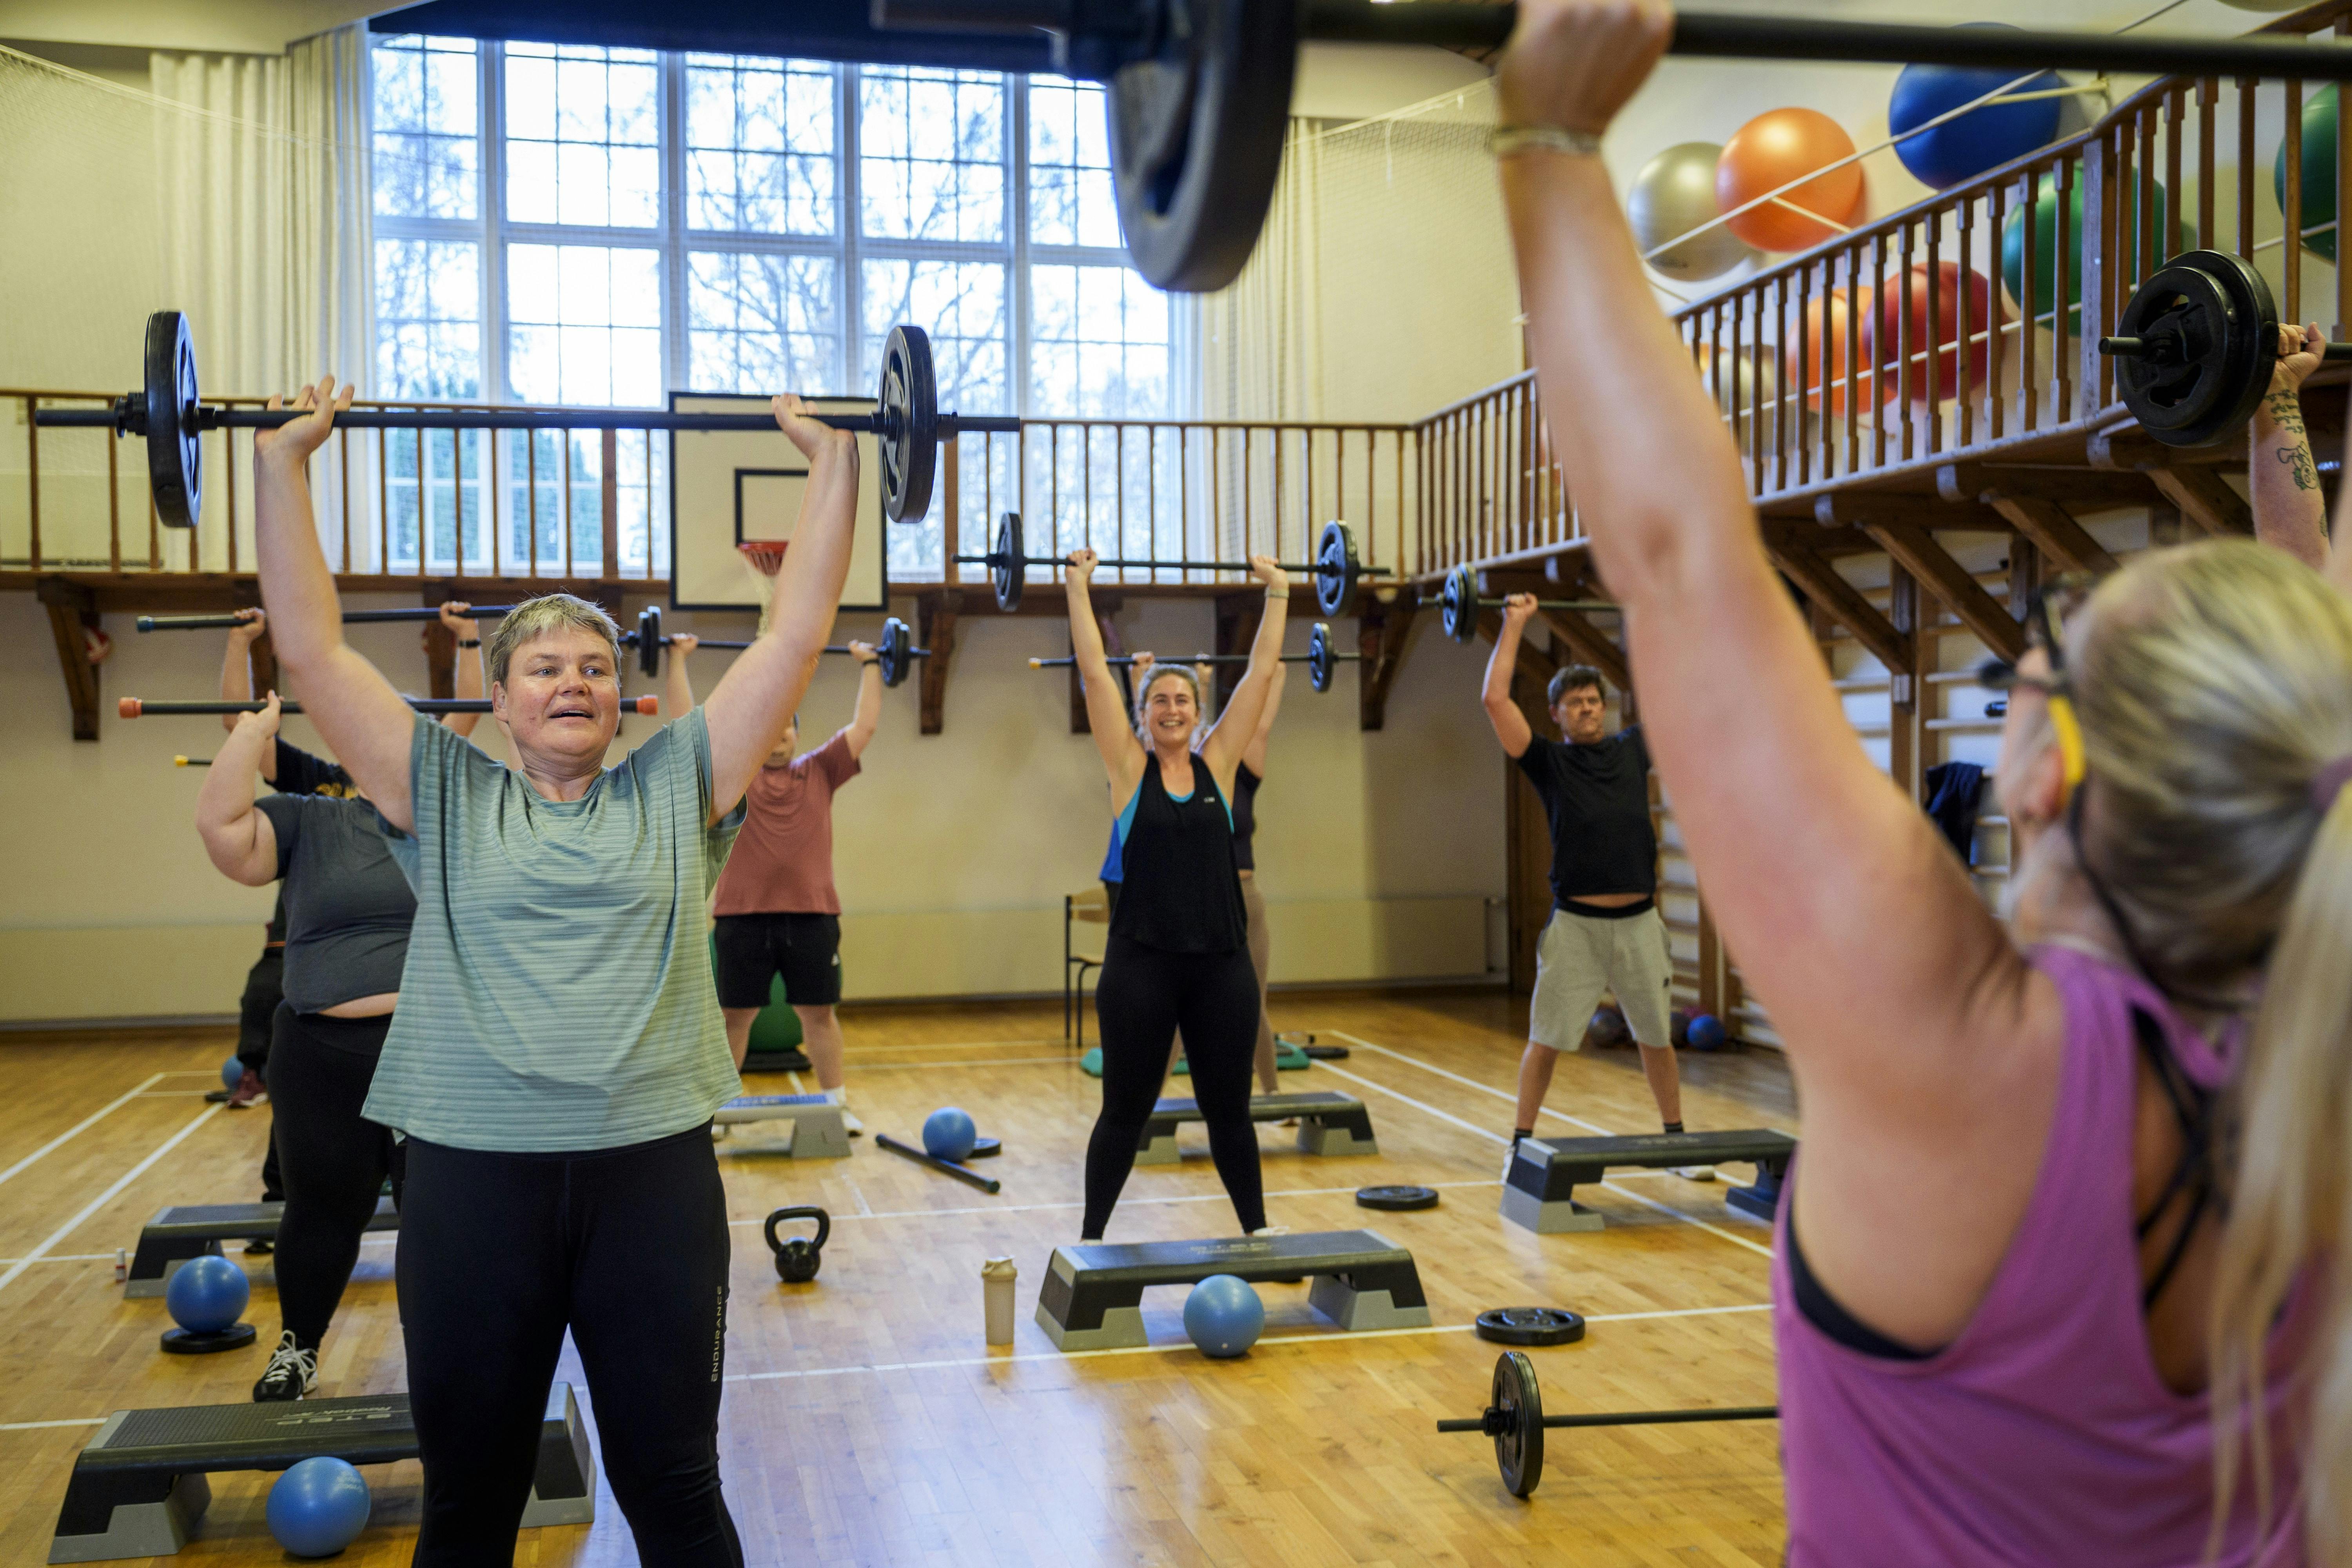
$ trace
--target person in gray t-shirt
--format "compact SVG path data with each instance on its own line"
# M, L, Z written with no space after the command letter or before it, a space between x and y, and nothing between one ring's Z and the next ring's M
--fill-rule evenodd
M645 1560L740 1564L741 1550L720 1493L716 1445L728 1282L727 1208L706 1126L717 1107L739 1090L715 995L704 913L751 777L789 725L830 633L846 574L859 485L856 441L777 398L776 424L810 460L801 515L774 574L767 630L740 655L705 701L608 770L621 702L618 629L604 609L561 593L528 601L504 617L487 649L491 701L516 758L510 769L421 719L343 638L339 599L315 529L305 464L331 433L337 386L329 379L301 395L312 415L256 437L256 531L261 584L281 666L323 735L384 816L418 900L401 995L366 1112L407 1134L407 1175L397 1268L411 1398L425 1478L417 1563L506 1560L530 1487L545 1397L567 1328L578 1347L597 1414L605 1470Z

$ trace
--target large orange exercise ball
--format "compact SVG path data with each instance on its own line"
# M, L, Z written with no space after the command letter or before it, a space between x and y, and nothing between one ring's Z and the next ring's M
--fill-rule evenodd
M1945 259L1933 272L1923 263L1911 268L1909 344L1911 365L1908 385L1911 401L1920 403L1947 399L1958 394L1959 356L1957 344L1963 274L1956 262ZM1903 322L1906 304L1902 276L1888 278L1876 310L1865 312L1862 325L1864 360L1878 370L1882 397L1889 401L1902 395ZM2005 304L1997 302L1990 279L1973 270L1966 275L1966 296L1971 342L1967 350L1972 397L1982 390L1989 364L1988 331L2011 319ZM1929 376L1928 336L1932 304L1937 343L1932 384Z
M1854 143L1837 121L1814 110L1792 107L1769 111L1748 121L1726 144L1715 175L1718 210L1728 212L1854 153ZM1863 174L1858 163L1849 162L1727 221L1727 226L1744 242L1763 251L1784 253L1802 250L1834 237L1851 222L1862 203ZM1817 222L1809 213L1831 221Z
M1865 407L1877 401L1874 378L1867 366L1857 367L1849 336L1850 291L1841 286L1810 300L1805 309L1801 352L1798 334L1791 331L1784 342L1781 380L1804 388L1807 407L1827 410L1842 414L1846 406L1850 374L1860 402ZM1868 335L1872 313L1866 296L1851 307L1861 336ZM1829 384L1826 393L1822 385L1825 363Z

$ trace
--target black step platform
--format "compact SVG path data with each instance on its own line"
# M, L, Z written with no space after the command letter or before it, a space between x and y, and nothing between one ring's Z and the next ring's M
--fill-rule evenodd
M362 1467L416 1458L419 1449L405 1393L382 1395L121 1411L113 1412L77 1458L47 1560L52 1564L177 1553L194 1534L210 1500L207 1472L285 1469L306 1458L329 1455ZM533 1489L520 1522L527 1527L593 1522L595 1468L570 1384L558 1381L549 1390Z
M1195 1283L1214 1274L1231 1274L1251 1282L1310 1280L1308 1303L1347 1330L1427 1327L1432 1321L1412 1255L1371 1230L1119 1245L1085 1244L1055 1249L1043 1282L1034 1319L1059 1348L1070 1351L1147 1345L1139 1305L1144 1289L1154 1286Z
M1368 1108L1356 1097L1333 1090L1252 1096L1249 1119L1257 1122L1298 1119L1297 1146L1307 1153L1332 1155L1377 1154ZM1195 1099L1160 1099L1145 1128L1137 1164L1173 1163L1180 1160L1176 1133L1179 1123L1203 1120Z
M223 1254L223 1239L276 1239L285 1206L279 1203L247 1204L174 1206L163 1209L143 1227L126 1277L125 1299L161 1298L169 1275L178 1265L201 1256ZM399 1215L390 1197L382 1197L365 1229L372 1232L398 1230Z
M805 1072L813 1069L810 1058L798 1047L778 1050L749 1049L740 1073Z
M1601 1182L1606 1168L1630 1166L1659 1168L1752 1162L1759 1172L1753 1186L1727 1188L1724 1199L1730 1208L1770 1223L1776 1215L1782 1182L1798 1145L1793 1136L1771 1129L1519 1141L1507 1173L1499 1211L1507 1219L1539 1233L1599 1230L1603 1226L1602 1215L1572 1199L1573 1186Z

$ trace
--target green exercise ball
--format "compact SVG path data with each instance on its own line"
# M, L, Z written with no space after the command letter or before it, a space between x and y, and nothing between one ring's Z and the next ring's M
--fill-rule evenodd
M2053 181L2045 180L2032 211L2035 231L2034 310L2037 319L2047 321L2053 310L2056 269L2057 188ZM2001 245L2002 279L2011 301L2022 313L2025 209L2011 210L2004 223ZM2072 331L2078 319L2082 282L2083 191L2079 183L2069 192L2068 328ZM2168 203L2162 185L2155 186L2155 226L2158 253L2168 253ZM2123 194L2119 215L2126 235L2135 231L2137 224L2137 183Z
M2330 227L2315 234L2307 231L2336 221L2337 118L2337 89L2333 83L2317 90L2305 101L2302 112L2301 172L2301 227L2307 232L2304 247L2332 265L2336 253L2336 232ZM2285 201L2285 141L2283 137L2273 160L2273 198L2284 215Z

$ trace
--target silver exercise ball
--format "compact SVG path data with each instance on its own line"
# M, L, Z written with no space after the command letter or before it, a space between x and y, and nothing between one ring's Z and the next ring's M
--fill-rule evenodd
M1716 173L1722 148L1717 144L1693 142L1669 147L1651 159L1636 175L1627 197L1627 215L1638 247L1644 254L1717 216ZM1649 259L1648 265L1668 279L1694 281L1716 278L1756 253L1722 225L1697 235Z

